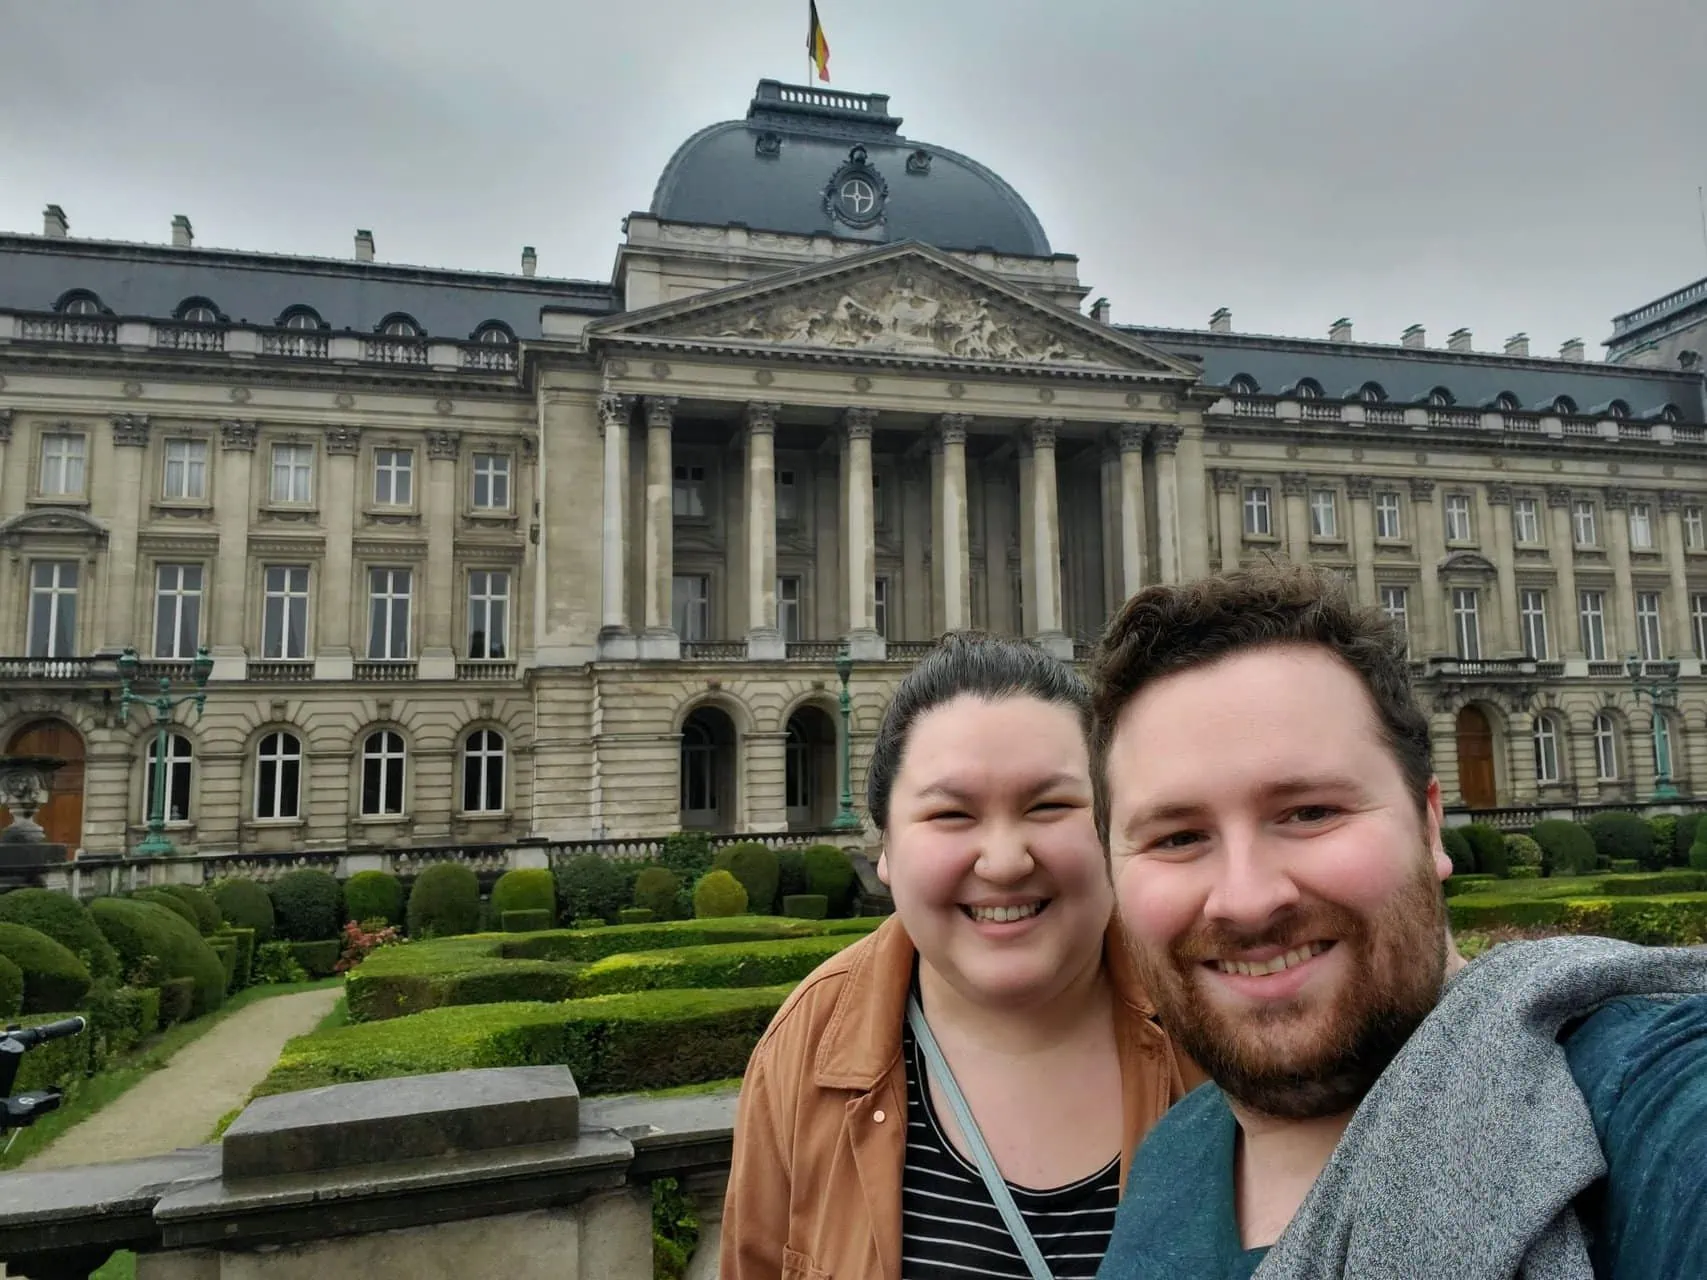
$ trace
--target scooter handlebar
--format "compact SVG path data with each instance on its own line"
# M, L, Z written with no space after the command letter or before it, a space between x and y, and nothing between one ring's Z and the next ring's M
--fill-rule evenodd
M87 1019L77 1016L28 1028L8 1028L0 1034L0 1039L11 1039L17 1041L27 1050L49 1041L79 1034L87 1028Z

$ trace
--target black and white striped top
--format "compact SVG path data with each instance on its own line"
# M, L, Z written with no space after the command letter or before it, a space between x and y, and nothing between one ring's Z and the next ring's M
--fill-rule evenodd
M925 1085L926 1066L910 1027L903 1026L903 1049L907 1094L907 1137L902 1189L902 1280L975 1280L979 1277L1030 1280L1028 1271L976 1167L956 1152L943 1132ZM1102 1170L1068 1186L1037 1192L1009 1184L1010 1191L1056 1280L1088 1280L1095 1275L1108 1245L1119 1198L1119 1157Z

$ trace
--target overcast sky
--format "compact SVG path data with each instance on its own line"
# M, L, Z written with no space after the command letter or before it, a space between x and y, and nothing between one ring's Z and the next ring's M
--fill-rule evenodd
M1083 281L1112 300L1116 321L1201 327L1216 306L1231 307L1236 329L1323 337L1333 318L1351 316L1359 338L1393 342L1408 323L1425 323L1433 343L1463 325L1489 350L1520 329L1546 354L1571 335L1599 342L1612 316L1707 274L1697 185L1707 181L1707 0L818 0L832 51L832 88L889 93L906 135L966 152L1004 175L1034 207L1057 251L1079 254ZM803 79L807 0L288 0L0 0L0 228L38 232L45 202L64 205L75 236L166 242L172 214L190 215L200 244L346 257L355 227L372 228L382 260L515 271L523 243L538 246L541 274L608 279L624 213L646 208L659 170L688 133L744 113L758 78Z

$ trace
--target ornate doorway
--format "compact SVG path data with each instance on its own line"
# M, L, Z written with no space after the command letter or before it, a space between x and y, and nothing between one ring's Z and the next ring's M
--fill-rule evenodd
M34 819L43 829L49 842L63 844L74 851L81 845L85 763L85 748L82 738L74 728L60 720L44 719L27 724L13 734L6 746L7 754L55 756L66 762L50 778L48 800L36 813ZM11 822L11 813L0 807L5 816L5 826Z
M1456 736L1460 791L1464 804L1471 809L1484 809L1497 807L1496 780L1492 731L1484 711L1474 706L1466 706L1457 713Z

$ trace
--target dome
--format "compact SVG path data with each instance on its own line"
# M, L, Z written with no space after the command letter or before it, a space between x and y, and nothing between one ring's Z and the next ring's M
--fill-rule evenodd
M1027 256L1051 256L1044 230L1025 201L995 173L960 153L902 137L899 118L888 114L888 95L852 94L761 80L746 119L715 124L690 137L667 163L654 192L650 213L661 220L722 226L739 223L753 230L805 235L821 233L878 243L919 241L939 248Z

